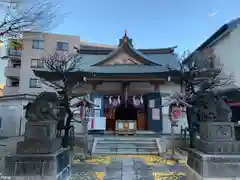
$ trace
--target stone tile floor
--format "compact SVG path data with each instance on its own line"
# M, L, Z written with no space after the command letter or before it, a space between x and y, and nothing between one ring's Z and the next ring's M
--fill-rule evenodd
M173 160L166 160L170 158L165 154L160 156L127 155L109 156L105 156L93 157L85 162L84 163L77 159L73 159L72 174L71 180L132 180L160 180L164 179L175 180L186 180L185 173L185 161L181 160L177 162Z
M130 156L105 156L93 157L84 162L79 161L81 160L75 159L73 160L72 171L72 175L70 179L75 180L159 180L163 179L176 180L185 180L186 178L184 174L185 164L187 162L181 161L179 163L170 160L166 160L169 156L169 152L165 153L160 156L146 156L140 155ZM16 149L16 142L22 140L22 136L17 138L9 138L6 140L0 140L0 145L5 145L0 147L0 172L3 172L4 166L4 157L8 154L14 153Z

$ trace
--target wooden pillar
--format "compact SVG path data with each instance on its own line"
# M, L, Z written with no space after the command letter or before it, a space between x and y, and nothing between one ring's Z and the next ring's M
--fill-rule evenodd
M102 81L94 81L90 84L92 84L92 91L96 91L97 87L97 86L102 84Z
M128 95L129 85L130 84L126 83L124 85L124 96L126 98L124 98L126 102L128 99Z
M124 102L127 102L128 98L129 82L124 82L122 85L122 90L123 94Z
M149 83L152 85L154 92L159 92L160 94L160 82L158 81L150 81Z
M88 151L88 127L89 119L90 113L89 115L89 110L86 106L86 104L83 105L84 109L84 112L85 110L84 115L84 120L82 121L83 125L84 137L84 159L88 158L87 157Z

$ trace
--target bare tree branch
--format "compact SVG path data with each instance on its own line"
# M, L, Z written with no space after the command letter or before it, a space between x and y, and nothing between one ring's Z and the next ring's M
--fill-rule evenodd
M58 14L59 10L59 5L50 0L21 0L17 1L13 1L7 2L4 6L0 6L4 12L4 16L0 21L0 36L11 37L21 37L24 31L30 31L39 32L48 30L54 27L56 24L58 20L56 19L61 16L61 20L64 17Z
M62 73L67 72L71 72L77 70L76 68L77 63L79 63L80 58L78 58L76 57L80 55L78 54L71 54L71 55L67 53L59 53L55 52L54 54L49 56L48 59L42 59L44 60L44 64L47 69L51 71L60 72Z
M73 79L68 78L68 73L77 71L80 64L80 62L81 58L80 58L79 54L77 54L59 53L55 52L52 56L51 54L48 58L42 58L42 60L44 64L44 66L48 71L53 72L58 76L58 79L46 80L46 79L42 81L45 85L49 86L55 89L61 89L65 91L68 91L68 93L72 92L74 86L78 85L85 84L85 82L84 77L77 77Z
M179 63L176 67L172 67L168 66L168 69L173 71L175 70L179 71L181 78L180 76L181 85L185 85L185 94L176 93L171 97L169 98L169 102L162 106L167 106L173 103L182 104L188 106L186 107L191 107L191 105L187 103L187 99L191 99L192 96L195 95L198 90L203 91L208 91L220 86L224 86L233 83L233 75L231 74L227 76L221 77L220 75L223 70L217 67L218 65L216 62L216 57L212 49L208 48L201 52L196 52L191 54L189 51L184 52L179 59ZM187 65L183 63L186 58L191 58L190 63Z
M41 82L48 86L53 88L58 91L59 96L61 100L61 106L63 106L67 115L66 122L64 126L65 132L63 140L64 142L64 147L68 145L68 140L69 130L71 126L71 122L76 120L74 116L75 111L73 110L71 105L70 103L72 99L76 98L77 97L73 94L73 90L77 83L78 84L85 84L85 80L84 76L80 76L82 75L75 71L78 71L81 59L79 53L71 54L61 52L57 52L45 58L42 58L42 59L45 69L44 71L34 71L35 75L39 77L39 78L44 80Z

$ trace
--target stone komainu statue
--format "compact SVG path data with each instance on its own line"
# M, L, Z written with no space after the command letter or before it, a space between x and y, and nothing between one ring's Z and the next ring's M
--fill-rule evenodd
M43 92L39 94L33 102L30 102L23 108L26 109L25 116L28 121L59 121L59 119L57 115L58 113L58 109L56 108L59 102L59 100L58 95L54 92Z
M199 121L218 122L231 122L232 116L232 112L230 107L226 104L222 98L215 93L211 91L204 91L200 92L197 92L195 99L195 113L197 114L198 118Z

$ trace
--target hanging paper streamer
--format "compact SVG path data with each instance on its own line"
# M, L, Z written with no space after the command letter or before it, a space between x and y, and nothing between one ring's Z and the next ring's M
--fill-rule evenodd
M118 96L118 104L121 104L120 96Z
M132 98L134 106L136 104L136 100L135 97L137 96L133 96Z
M113 96L109 96L108 99L110 105L112 102L111 97Z

